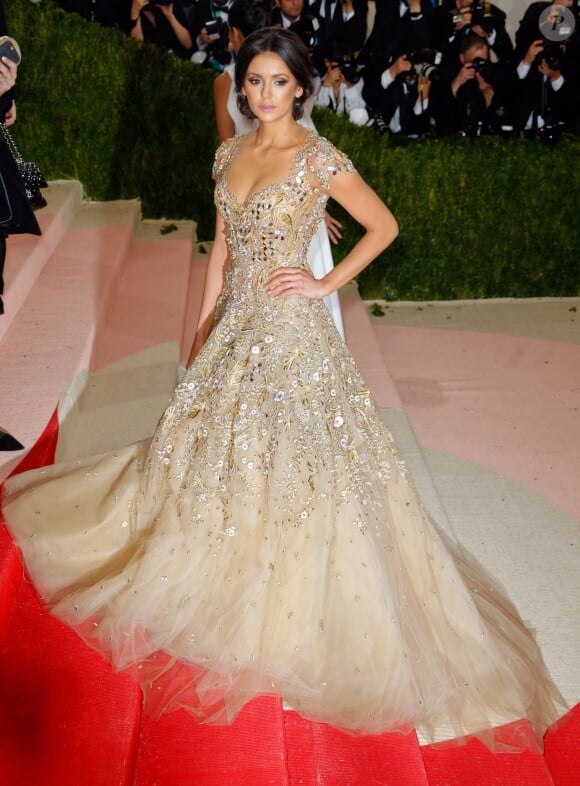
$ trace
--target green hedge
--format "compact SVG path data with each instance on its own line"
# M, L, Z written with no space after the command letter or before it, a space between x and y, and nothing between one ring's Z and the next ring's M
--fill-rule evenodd
M361 173L389 205L399 220L400 236L396 243L358 278L363 295L370 298L429 299L497 297L568 296L580 294L579 256L580 138L567 136L553 149L531 142L493 138L474 140L454 138L400 144L322 111L315 118L318 130L351 156ZM55 8L49 0L36 5L22 0L3 0L12 32L24 50L18 89L19 120L14 132L27 156L35 158L49 177L73 177L82 180L88 197L99 199L141 197L146 217L195 218L200 238L210 238L213 226L213 202L210 172L216 143L212 99L213 73L159 51ZM345 222L346 233L339 254L350 248L360 234L357 226L334 204L330 211Z

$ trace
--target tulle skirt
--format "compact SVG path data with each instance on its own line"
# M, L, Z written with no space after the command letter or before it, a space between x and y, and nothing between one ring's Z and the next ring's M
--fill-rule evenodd
M547 727L557 719L564 704L548 674L534 638L502 591L439 532L425 511L368 390L322 302L282 302L277 320L230 320L227 307L195 363L178 386L152 440L94 458L26 473L8 480L3 501L5 518L24 554L28 570L48 607L121 670L130 671L141 682L149 710L156 714L184 707L205 723L227 723L257 694L278 694L302 715L360 735L418 728L430 739L476 735L494 748L494 727L527 718L540 742Z

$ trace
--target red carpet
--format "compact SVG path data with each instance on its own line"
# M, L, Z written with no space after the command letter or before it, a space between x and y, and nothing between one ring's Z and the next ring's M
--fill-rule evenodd
M154 721L141 715L140 691L129 677L114 674L108 665L62 624L47 615L32 588L23 578L19 558L4 528L0 534L0 785L5 786L377 786L579 786L580 780L580 705L576 707L547 739L545 753L491 754L478 742L443 750L419 746L415 734L352 738L325 725L306 722L294 712L284 712L278 699L261 698L248 705L231 727L204 727L182 712ZM54 453L58 426L56 414L21 468L51 463Z

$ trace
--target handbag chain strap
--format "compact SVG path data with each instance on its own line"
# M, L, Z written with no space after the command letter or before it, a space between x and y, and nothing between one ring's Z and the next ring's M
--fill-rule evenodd
M4 123L0 123L0 130L5 141L10 151L14 158L17 163L23 163L23 158L9 130L7 125Z

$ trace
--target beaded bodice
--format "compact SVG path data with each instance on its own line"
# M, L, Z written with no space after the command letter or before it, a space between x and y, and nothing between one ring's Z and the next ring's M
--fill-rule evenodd
M328 141L314 132L309 132L306 139L295 154L287 177L253 192L241 203L228 185L228 169L245 137L237 137L223 143L217 151L214 172L216 182L215 204L227 224L227 239L231 257L231 266L226 277L222 299L228 299L234 292L237 298L262 300L264 296L263 285L271 271L281 266L304 267L307 263L307 251L317 227L324 216L330 177L340 171L353 171L352 162Z

